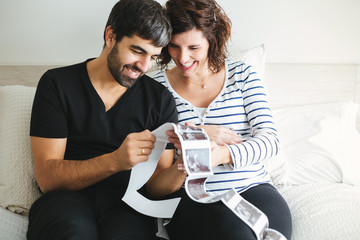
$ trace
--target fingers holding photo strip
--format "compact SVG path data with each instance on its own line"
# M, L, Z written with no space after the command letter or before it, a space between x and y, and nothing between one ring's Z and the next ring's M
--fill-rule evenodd
M184 165L186 170L189 175L202 175L209 176L213 174L211 166L211 144L209 139L206 133L202 129L191 126L187 126L178 124L174 126L174 132L178 137L181 144L181 149L183 160Z

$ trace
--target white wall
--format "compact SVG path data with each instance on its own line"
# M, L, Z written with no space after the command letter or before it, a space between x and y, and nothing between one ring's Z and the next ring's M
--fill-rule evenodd
M267 54L267 62L272 63L280 62L303 63L360 63L360 0L355 0L217 0L229 15L233 23L233 32L237 33L236 41L243 48L249 48L261 43L265 43ZM100 53L103 43L102 36L104 27L109 13L116 0L0 0L0 65L15 64L66 64L78 62L90 57L96 57ZM162 4L167 0L157 0Z

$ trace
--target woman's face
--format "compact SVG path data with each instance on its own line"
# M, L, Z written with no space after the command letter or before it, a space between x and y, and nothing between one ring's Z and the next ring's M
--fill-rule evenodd
M195 28L186 32L177 34L173 36L168 46L168 51L173 60L184 76L189 77L193 76L194 74L199 73L208 69L208 52L209 44L202 31Z

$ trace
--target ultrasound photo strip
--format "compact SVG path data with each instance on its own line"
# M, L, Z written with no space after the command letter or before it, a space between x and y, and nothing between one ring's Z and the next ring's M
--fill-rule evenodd
M235 189L231 189L224 193L220 194L209 194L206 190L206 184L207 178L213 174L211 166L211 144L209 138L203 130L199 128L178 124L174 126L175 132L178 136L181 142L184 165L188 174L188 175L185 181L185 189L189 197L196 202L205 203L213 203L221 200L236 215L252 229L258 240L287 240L280 232L268 228L268 217L260 210L242 197Z

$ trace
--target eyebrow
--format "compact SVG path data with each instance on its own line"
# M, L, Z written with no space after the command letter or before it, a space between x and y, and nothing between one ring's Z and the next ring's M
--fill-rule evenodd
M140 51L144 53L147 53L147 51L139 46L137 45L131 45L130 47L131 49L135 49Z
M148 54L148 52L144 49L141 47L137 45L131 45L130 47L131 49L135 49L141 51L143 53ZM156 54L152 56L159 57L160 55L160 54Z
M187 46L188 47L198 47L202 44L195 44ZM174 46L178 46L178 45L172 42L171 43L170 41L169 46L170 44Z

